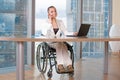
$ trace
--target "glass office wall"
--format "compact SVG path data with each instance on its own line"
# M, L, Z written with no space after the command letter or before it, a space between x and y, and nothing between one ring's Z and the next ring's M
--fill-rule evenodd
M26 4L27 0L0 0L0 37L26 37L27 35L27 27L26 12ZM0 41L0 68L12 67L16 65L16 43L14 42ZM28 57L26 55L26 44L24 44L25 46L25 57ZM26 58L25 59L25 64L26 62Z
M109 19L111 15L111 12L113 11L109 11L111 6L109 6L111 2L111 0L67 0L67 5L66 3L67 7L67 26L69 26L68 30L71 31L77 31L79 29L79 25L82 23L91 24L90 31L89 29L88 37L108 37L109 27L111 23L109 23L111 19ZM83 46L82 50L84 54L82 55L88 57L90 56L91 57L99 57L99 56L103 57L103 54L102 54L104 50L104 43L100 42L85 42L81 45ZM76 44L74 44L74 49L77 49ZM79 44L78 42L77 46ZM82 5L82 9L81 7Z
M88 37L107 37L108 35L109 30L109 26L107 25L111 24L109 22L109 17L111 13L110 13L109 9L110 5L109 7L110 0L83 0L82 17L83 15L82 21L83 23L87 23L91 24L91 27L88 35L90 36ZM88 52L91 53L86 55L96 55L97 52L97 55L103 55L101 54L104 50L104 44L101 42L87 42L83 50L84 52Z
M68 31L73 31L71 32L77 31L76 28L77 30L77 25L76 27L77 23L77 14L80 14L78 13L77 12L78 8L77 7L78 3L77 5L78 1L79 0L67 0L66 6L67 4L66 8L67 7L66 11L67 17L67 24L68 28L67 26ZM78 16L78 18L79 18L79 17Z

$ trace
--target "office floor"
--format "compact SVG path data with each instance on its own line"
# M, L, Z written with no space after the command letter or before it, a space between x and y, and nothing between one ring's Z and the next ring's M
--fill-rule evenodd
M116 55L113 55L109 56L109 71L107 75L106 76L103 72L104 67L103 64L103 58L86 58L80 59L76 61L75 62L75 69L74 76L72 77L67 74L57 74L55 70L53 71L53 75L52 79L49 80L120 80L120 56L115 54ZM47 74L43 74L39 72L36 66L35 64L35 66L31 66L31 69L30 70L26 70L25 73L25 80L48 80ZM16 80L16 76L14 71L13 73L1 74L0 75L0 80ZM53 69L55 69L54 66Z

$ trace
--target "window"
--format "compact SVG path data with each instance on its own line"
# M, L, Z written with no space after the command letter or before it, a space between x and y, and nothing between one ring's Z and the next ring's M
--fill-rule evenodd
M92 24L89 32L89 36L92 37L92 36L97 37L107 37L108 35L109 27L108 27L110 23L108 23L109 21L109 17L111 13L109 12L109 8L110 0L83 0L83 14L82 12L83 16L83 20L82 18L83 23L87 23ZM101 56L101 52L103 52L104 48L103 50L104 44L101 42L87 42L83 50L84 52L88 52L92 54L93 53L100 53Z
M0 11L0 36L7 37L26 37L27 35L27 27L26 12L26 7L27 9L26 5L27 1L25 0L0 0L0 6L1 4ZM0 68L2 68L11 67L16 65L16 43L12 42L2 41L0 43ZM25 53L25 58L26 56L26 55ZM25 62L26 64L26 59ZM26 53L26 49L25 52ZM26 47L26 44L25 45Z

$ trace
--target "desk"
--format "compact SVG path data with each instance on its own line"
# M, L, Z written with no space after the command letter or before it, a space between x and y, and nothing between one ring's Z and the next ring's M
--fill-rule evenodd
M53 41L58 42L62 42L66 41L71 42L104 42L105 44L105 50L104 65L104 73L107 74L108 72L108 42L111 41L120 41L120 38L81 38L73 37L59 38L52 39L44 38L45 37L41 38L16 38L4 37L0 37L0 41L13 41L17 43L17 51L18 51L16 55L17 55L16 58L16 65L17 63L16 68L17 66L16 70L17 68L16 72L17 80L24 80L24 47L23 43L26 42L55 42Z

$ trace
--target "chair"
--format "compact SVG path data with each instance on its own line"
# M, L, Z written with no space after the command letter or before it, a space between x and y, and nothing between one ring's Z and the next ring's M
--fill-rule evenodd
M55 49L50 47L46 42L44 42L40 43L37 47L37 51L36 56L37 67L40 72L45 73L47 69L47 65L49 60L50 68L48 72L47 71L47 75L50 79L52 76L52 69L53 71L52 67L55 66L56 70L57 73L62 74L64 74L62 73L60 73L57 68L56 66L57 64L56 57L56 53L55 55L56 50ZM70 57L72 61L72 65L74 69L74 55L73 50L71 45L70 45L66 42L64 42L66 45L70 54ZM72 77L73 73L74 72L64 72L65 73L69 73Z
M109 36L111 38L120 37L120 26L115 24L113 25L112 25L110 29ZM109 44L112 51L113 52L120 52L120 41L110 41Z

